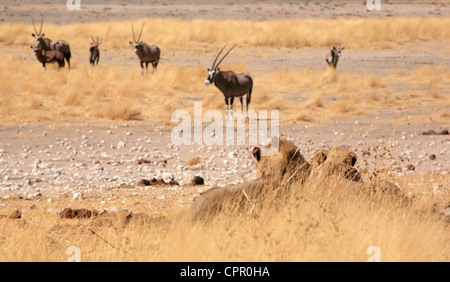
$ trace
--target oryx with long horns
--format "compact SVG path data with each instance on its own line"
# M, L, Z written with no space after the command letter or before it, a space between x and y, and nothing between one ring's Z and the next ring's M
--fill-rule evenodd
M140 33L136 41L133 24L132 26L133 42L128 42L134 46L134 51L137 55L139 57L143 76L144 72L144 62L145 64L146 70L148 73L148 64L151 63L153 67L153 74L157 68L160 58L160 54L161 52L159 47L155 45L150 46L140 40L144 26L145 22L142 26Z
M92 43L91 41L91 46L89 50L90 55L89 58L90 63L92 67L93 67L98 64L100 57L99 44L100 46L101 42L99 42L99 38L98 35L96 41L91 35Z
M42 33L43 21L43 16L41 16L41 23L40 28L38 33L35 24L33 17L32 20L35 33L32 33L32 35L36 40L36 49L38 50L53 51L57 51L61 53L63 55L67 62L69 68L70 70L70 61L71 55L70 46L66 41L62 40L57 41L53 41L47 38L45 38L45 34Z
M345 47L341 47L341 43L340 42L338 46L335 42L334 45L332 49L330 50L330 54L326 56L326 61L328 65L336 69L339 58L341 55L341 51L345 49Z
M43 66L44 72L46 69L46 64L57 63L58 63L59 68L64 68L65 65L64 56L61 52L57 51L47 51L43 49L39 49L38 47L34 46L30 46L34 51L34 53L39 62L41 62Z
M242 114L243 112L243 96L247 94L246 101L246 108L247 112L246 115L248 119L248 108L251 98L252 91L253 85L253 80L251 76L247 74L243 73L237 74L232 71L221 71L219 67L221 63L224 59L231 51L235 46L231 47L229 51L225 54L217 64L216 63L217 60L227 45L225 45L218 54L213 62L212 67L207 69L208 71L208 76L205 82L206 86L209 86L212 82L223 94L225 99L227 120L228 120L228 113L231 109L231 117L233 117L233 106L234 98L236 97L240 98Z

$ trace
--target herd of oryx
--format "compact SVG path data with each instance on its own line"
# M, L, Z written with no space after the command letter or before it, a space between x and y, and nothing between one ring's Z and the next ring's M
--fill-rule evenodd
M251 76L245 73L237 74L232 71L221 71L219 67L224 58L228 55L235 46L231 47L225 54L216 65L217 60L227 45L225 45L220 51L213 62L212 67L207 69L208 76L205 82L206 87L213 83L224 95L226 105L227 119L229 111L233 112L233 106L234 98L240 98L242 113L244 104L243 98L246 94L246 108L248 117L248 106L250 102L253 86L253 80ZM33 17L32 21L35 33L31 33L35 40L35 46L29 46L34 50L34 54L45 70L48 63L58 63L59 68L63 68L66 61L70 70L70 60L71 56L70 45L64 40L53 41L48 38L42 33L43 21L42 16L39 31L38 33ZM140 61L142 76L144 73L144 63L145 65L145 70L148 71L148 63L152 64L154 73L157 68L160 58L161 51L159 47L155 45L149 45L140 40L144 27L144 23L136 41L133 24L132 27L133 41L128 42L134 46L134 50ZM101 44L98 36L95 40L91 35L92 42L89 51L89 61L92 66L98 65L100 57L99 45ZM345 48L335 43L326 59L327 64L332 68L336 68L342 50Z

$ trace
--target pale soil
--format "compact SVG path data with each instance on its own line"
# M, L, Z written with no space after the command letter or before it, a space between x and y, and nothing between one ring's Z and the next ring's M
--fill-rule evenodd
M51 212L57 212L66 205L73 207L91 207L99 210L125 208L132 210L149 210L157 214L186 208L196 195L209 188L248 181L256 177L249 146L173 146L170 138L171 128L159 128L153 124L137 122L120 123L41 122L17 126L3 126L0 130L0 199L0 205L7 209L29 205L33 202L52 201L46 204ZM351 146L358 154L358 168L370 170L385 168L393 175L418 174L430 176L430 189L437 189L446 196L450 188L448 183L450 167L450 135L423 136L422 132L429 129L442 130L445 125L435 122L416 122L396 126L377 117L376 121L366 118L325 123L321 126L295 125L282 125L280 131L284 137L292 140L301 147L302 153L308 158L318 149L344 145ZM179 185L137 187L138 180L166 177L172 173ZM190 186L191 179L197 174L205 179L205 186ZM187 163L195 157L200 157L199 163L189 167ZM72 199L76 193L83 194L84 199ZM140 159L150 160L151 163L137 164ZM407 170L410 163L416 167L414 171ZM406 191L411 191L409 187L400 187ZM383 162L378 160L383 154Z
M171 130L151 121L133 122L84 122L77 121L51 122L47 121L20 125L0 126L0 210L25 209L33 205L45 205L48 212L55 213L66 206L113 210L121 208L158 214L166 214L188 207L197 194L211 187L243 182L255 178L254 165L247 146L236 147L198 146L172 146L170 138ZM393 175L421 174L430 176L430 187L448 198L450 163L450 135L422 135L423 131L449 129L449 122L434 122L430 117L447 109L434 108L422 109L406 107L394 112L387 110L371 116L311 124L306 123L281 125L280 133L298 143L307 159L317 149L329 146L350 145L359 155L358 168L387 168ZM234 18L254 20L289 18L375 17L398 16L426 16L441 17L450 15L450 6L443 1L430 3L413 1L396 4L383 1L382 11L368 12L363 1L303 1L263 1L144 1L112 1L103 5L96 1L82 1L82 11L68 11L60 0L34 2L5 0L0 6L0 20L30 22L30 15L37 16L45 12L46 21L58 24L77 22L124 20L148 17L159 18L176 18L189 20L197 18ZM450 56L441 56L449 42L428 42L421 46L406 45L404 50L382 50L378 51L348 50L339 65L339 70L347 72L371 72L382 76L396 68L409 72L424 66L450 65ZM252 54L247 54L246 65L255 74L269 72L274 64L297 68L325 69L326 49L278 49L268 54L267 48L257 48ZM170 49L165 61L189 66L199 64L210 65L211 54L189 56ZM138 180L160 177L165 173L172 173L180 185L136 187ZM206 186L188 185L195 174L204 177ZM84 51L75 47L73 52L74 60L86 61ZM386 152L391 145L390 156L381 164L374 156ZM184 165L198 155L201 159L198 165L191 167ZM102 63L110 61L122 54L102 56ZM29 51L24 48L19 55L34 60ZM138 164L138 159L148 159L158 163ZM1 47L0 53L11 53L11 47ZM73 199L74 193L83 193L84 199ZM131 57L123 64L139 64ZM414 171L407 170L408 163L416 166ZM370 156L363 157L362 152L372 150ZM159 160L168 160L166 165L159 164ZM290 93L296 98L299 93ZM410 52L418 48L421 52ZM399 187L407 191L410 187ZM435 153L435 160L429 158ZM316 63L323 60L323 65Z
M391 16L406 17L444 17L450 15L450 7L447 1L392 1L382 0L381 11L368 11L364 0L351 1L347 0L305 1L283 0L279 1L263 0L253 0L235 1L221 0L217 1L201 0L161 1L155 0L146 1L140 0L117 0L113 1L81 0L81 11L71 11L67 9L66 0L54 0L34 1L30 5L30 1L10 0L4 0L1 5L0 21L15 21L30 22L30 15L38 16L45 13L47 21L58 24L131 19L136 19L149 17L154 18L174 18L186 20L201 19L230 19L261 20L307 18L371 17L375 18Z

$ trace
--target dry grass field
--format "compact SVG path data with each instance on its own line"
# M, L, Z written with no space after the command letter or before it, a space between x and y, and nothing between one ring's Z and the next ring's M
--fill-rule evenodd
M433 193L422 178L411 189L417 196L411 206L406 207L388 197L380 195L371 196L366 193L359 193L355 185L334 177L306 184L287 197L284 205L274 199L275 187L267 192L265 203L257 208L238 212L233 209L208 222L191 222L188 213L169 215L165 217L151 217L151 210L141 210L146 216L126 219L127 211L110 217L104 216L88 219L60 219L56 215L45 212L48 206L54 206L43 201L33 204L27 202L23 220L1 219L0 224L2 231L0 245L2 249L0 257L1 261L66 261L71 256L65 252L71 245L81 249L81 261L365 261L370 257L366 252L371 245L381 248L381 261L448 261L448 226L430 208L432 203L442 204L445 199Z
M251 18L220 18L222 8L226 17L240 6L217 2L214 6L204 5L206 12L215 11L217 18L195 13L185 1L170 6L187 12L179 17L167 16L163 6L157 8L160 14L147 17L139 13L139 1L124 5L123 11L112 0L110 17L97 19L102 7L94 5L80 15L83 20L46 17L43 30L51 39L64 39L71 44L71 71L49 64L45 73L29 48L34 42L30 14L39 22L40 14L31 12L36 5L5 3L14 12L5 11L0 30L0 261L68 261L72 254L67 249L73 245L81 251L81 261L364 261L369 260L368 247L375 246L381 250L381 261L450 261L449 221L439 213L450 204L450 140L448 135L425 137L420 132L448 128L450 124L450 17L443 15L415 15L420 11L448 10L448 2L436 1L436 7L423 0L404 4L410 14L396 13L395 6L385 6L393 16L371 16L349 9L356 15L347 16L346 1L329 1L339 16L320 16L320 8L326 4L292 4L282 0L280 8L296 7L297 14L275 17L267 12L272 2L260 4L250 1L242 5L257 13ZM110 178L131 175L138 158L159 156L167 158L168 167L150 164L149 172L138 172L148 178L181 164L188 164L186 171L198 174L219 170L216 180L225 186L231 183L230 177L246 184L253 175L254 162L248 160L250 172L230 174L226 169L230 161L211 164L213 155L225 156L236 148L214 149L181 148L179 153L167 145L173 125L170 121L173 111L183 109L193 114L193 102L202 102L203 111L214 109L226 114L224 100L218 89L204 84L208 68L219 50L225 44L237 46L222 64L220 69L251 73L255 83L250 110L279 110L282 135L310 144L302 153L307 155L325 139L330 146L346 145L337 138L344 135L358 153L362 171L373 180L394 182L409 199L408 205L390 195L361 189L356 183L332 176L293 184L292 192L281 199L276 196L283 185L273 185L267 188L263 201L242 210L231 205L211 222L191 221L188 209L194 198L207 189L183 183L176 189L158 187L148 190L134 184L71 182L70 187L93 195L78 200L52 182L49 175L58 177L64 169L81 163L79 181L87 170L102 165ZM138 59L130 45L132 23L137 31L145 21L142 41L158 45L163 50L157 72L141 76ZM416 170L392 174L393 158L387 153L365 157L361 146L393 150L402 139L413 140L399 149L402 167L406 154L417 156ZM122 147L130 150L108 162L101 154L111 140L111 150L121 141L122 125L127 130L143 133L128 136ZM101 62L96 69L88 65L90 35L101 37ZM328 68L324 58L335 41L346 47L336 69ZM101 214L88 218L60 218L59 212L67 207L95 210ZM78 141L82 134L92 148L92 158ZM370 140L358 147L356 137L370 131ZM48 174L39 174L40 165L52 162ZM311 140L303 140L303 130L313 128ZM129 19L118 13L134 8L135 14ZM25 197L24 190L44 195ZM235 165L242 165L244 156L238 155ZM383 127L396 128L389 137ZM132 148L145 147L135 156ZM63 8L50 1L55 10ZM17 208L21 218L13 218ZM79 133L79 124L87 124ZM52 143L56 139L62 150ZM235 109L241 109L236 98ZM72 127L73 135L65 132Z
M424 66L411 71L388 67L383 74L367 72L363 73L348 71L343 73L327 69L324 60L316 63L322 65L322 69L300 68L271 63L270 69L263 65L264 57L280 55L285 50L279 48L297 49L326 48L338 41L344 42L347 49L354 50L405 49L410 49L418 41L450 41L450 33L446 27L450 22L449 18L386 18L388 19L284 20L259 22L228 20L217 28L212 20L185 21L168 19L143 19L132 22L137 27L145 22L152 31L151 42L157 42L163 51L159 72L141 80L138 62L128 43L131 37L130 23L120 22L89 23L58 26L45 23L45 32L55 38L63 38L72 45L72 71L50 71L44 74L37 63L30 65L29 60L35 60L29 47L33 42L29 32L33 30L33 26L21 23L4 23L0 32L0 42L6 50L1 55L2 85L0 107L2 121L17 123L38 120L147 120L167 121L175 108L190 108L192 99L204 100L206 108L223 110L224 106L216 91L203 87L207 68L222 44L236 44L240 46L233 53L234 63L224 63L223 68L253 74L256 83L253 103L256 109L276 109L281 111L282 121L287 121L324 119L361 114L390 105L449 105L449 97L442 94L449 91L448 62L433 66ZM93 70L77 54L88 52L79 46L87 46L91 35L101 35L105 55L98 69ZM259 57L259 62L249 67L245 61L248 56ZM184 57L200 56L201 60L186 65ZM444 48L436 54L445 58L449 51ZM266 49L251 54L249 50L262 47ZM292 94L303 93L301 102ZM246 32L235 34L236 28ZM326 103L327 97L332 97L332 101ZM266 54L268 46L272 54ZM323 59L328 52L324 50Z

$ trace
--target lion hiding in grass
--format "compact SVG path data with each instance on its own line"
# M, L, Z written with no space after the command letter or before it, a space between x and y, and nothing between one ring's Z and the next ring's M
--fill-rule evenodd
M287 197L293 187L298 188L308 181L320 181L334 176L341 181L349 181L359 188L364 188L368 187L363 183L361 174L355 166L357 161L357 155L346 147L333 148L328 151L318 151L314 154L309 162L303 157L298 146L290 141L280 140L277 154L273 156L263 156L263 148L255 147L252 152L254 158L258 179L249 183L221 188L213 188L200 195L194 202L191 210L194 219L208 219L215 214L229 210L241 210L246 208L255 209L270 197L272 201L279 201ZM401 193L397 187L392 184L389 189ZM376 186L368 184L372 189L377 190ZM383 192L383 188L378 189Z
M252 151L252 154L256 161L256 169L259 178L263 180L279 181L282 182L293 180L298 180L303 181L311 173L311 166L300 153L300 149L290 141L280 140L279 142L278 153L274 156L263 156L262 151L264 150L256 146Z
M361 179L361 175L355 167L357 159L356 154L352 152L346 147L335 148L327 152L320 150L315 153L308 163L300 152L300 148L290 141L280 140L278 153L274 156L262 156L262 149L256 146L252 152L256 162L256 168L259 178L263 180L275 180L284 183L287 181L304 181L311 176L319 174L332 175L332 174L344 177L350 180L359 182Z
M361 181L361 174L355 167L357 161L357 157L355 153L351 152L348 148L342 147L332 149L328 152L320 150L315 152L311 160L311 164L313 169L311 171L310 177L316 177L320 175L328 176L335 175L354 181L359 182Z

